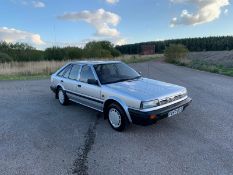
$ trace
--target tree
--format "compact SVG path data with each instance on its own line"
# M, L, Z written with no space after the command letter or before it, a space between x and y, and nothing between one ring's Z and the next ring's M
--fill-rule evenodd
M121 55L120 51L116 50L111 42L107 41L94 41L87 43L85 47L84 46L84 51L85 57L90 58L108 58L117 57Z
M47 48L45 51L44 56L45 60L64 60L66 55L65 50L61 48L57 47L53 47L51 48Z
M166 48L164 54L167 62L169 62L174 63L179 62L183 59L187 57L188 51L188 50L184 45L180 44L171 44L170 46Z
M167 47L171 44L180 44L185 45L188 49L190 51L215 51L232 50L233 48L233 36L217 36L215 37L211 37L195 38L191 38L177 39L161 41L150 42L142 43L131 44L119 46L116 46L116 49L120 51L123 54L140 54L140 49L136 49L146 44L154 44L156 53L163 53L165 49L165 47Z
M66 59L80 59L84 57L83 54L83 50L81 48L75 47L65 47L64 50L66 54Z
M0 63L8 62L12 61L12 59L8 54L0 52Z

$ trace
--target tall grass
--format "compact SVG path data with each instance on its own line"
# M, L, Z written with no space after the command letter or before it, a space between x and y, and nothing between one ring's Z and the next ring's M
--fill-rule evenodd
M4 63L0 63L0 75L38 75L42 74L44 75L48 75L54 72L68 62L70 61L32 61L30 62L14 62ZM135 55L133 56L127 55L125 56L113 59L110 60L121 60L127 63L133 63L147 61L160 58L161 57L163 57L161 55L157 55L143 56ZM108 59L104 59L102 60L106 60Z
M16 62L0 63L0 80L19 80L36 79L45 78L49 75L53 73L57 70L64 65L70 61L31 61L29 62ZM147 61L156 60L164 56L162 55L153 55L147 56L133 55L126 55L124 56L112 59L110 60L120 60L125 62L126 63L134 63ZM96 60L94 59L88 59L91 60ZM109 60L107 59L101 59L104 60Z
M0 75L38 75L42 74L44 75L48 75L54 72L68 61L33 61L29 62L14 62L4 63L0 63Z

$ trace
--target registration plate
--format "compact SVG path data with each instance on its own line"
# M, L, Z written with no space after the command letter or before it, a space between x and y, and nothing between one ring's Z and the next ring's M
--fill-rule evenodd
M183 110L183 106L178 108L174 110L173 110L168 113L168 117L171 117L176 115L182 112Z

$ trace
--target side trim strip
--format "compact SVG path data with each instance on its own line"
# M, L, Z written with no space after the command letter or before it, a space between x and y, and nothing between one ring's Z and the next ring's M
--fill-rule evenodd
M103 110L98 109L91 106L87 105L75 100L69 99L74 102L82 105L86 107L88 107L92 109L96 110L100 112L103 112Z
M65 92L70 94L84 98L98 103L103 104L104 102L100 100L89 97L79 94L69 91L66 90Z

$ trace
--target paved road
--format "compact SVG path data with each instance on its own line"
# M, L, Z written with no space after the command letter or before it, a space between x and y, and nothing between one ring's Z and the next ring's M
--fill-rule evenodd
M233 78L228 77L157 62L150 62L131 65L148 77L181 85L187 87L193 100L192 105L183 113L176 117L163 120L152 126L147 127L131 126L126 132L120 133L113 131L107 122L97 112L82 106L75 104L65 107L60 106L49 89L49 80L31 81L0 81L0 175L22 175L33 174L37 175L52 174L60 175L67 174L88 174L93 175L126 174L176 174L180 175L185 174L233 174Z

